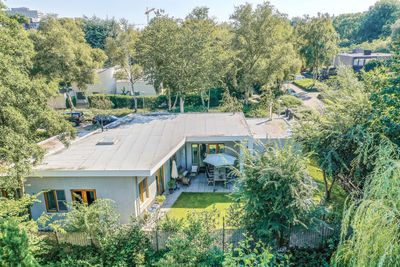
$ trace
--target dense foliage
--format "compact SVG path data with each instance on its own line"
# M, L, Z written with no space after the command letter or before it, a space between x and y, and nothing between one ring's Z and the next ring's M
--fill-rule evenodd
M309 221L309 216L313 208L310 202L314 192L313 181L307 171L307 160L290 145L286 144L284 147L266 145L264 152L258 153L252 153L245 148L243 171L237 170L240 176L238 181L241 185L233 195L238 203L232 206L230 215L231 223L242 227L252 232L258 237L263 239L268 244L272 244L280 246L288 244L288 238L290 230L294 225L301 225L306 226Z
M354 44L359 44L365 42L370 42L376 39L389 37L392 33L391 27L400 17L400 2L397 0L380 0L370 7L368 11L360 13L346 14L340 15L334 18L334 22L333 23L336 30L340 35L341 39L341 46L345 47Z

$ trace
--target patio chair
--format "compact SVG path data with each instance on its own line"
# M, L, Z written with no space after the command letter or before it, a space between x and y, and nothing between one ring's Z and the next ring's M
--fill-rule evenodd
M191 179L194 179L197 175L199 172L199 167L196 165L192 165L191 171L190 175Z
M215 186L214 175L209 173L207 169L206 172L206 176L208 184L209 185L211 184Z

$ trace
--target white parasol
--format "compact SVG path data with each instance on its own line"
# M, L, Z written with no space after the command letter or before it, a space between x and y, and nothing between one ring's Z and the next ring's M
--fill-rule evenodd
M174 159L172 163L171 178L175 179L178 178L178 172L176 162Z
M217 167L230 166L234 165L235 161L238 158L225 154L226 153L221 153L219 154L208 154L207 157L202 161L204 162L213 165Z

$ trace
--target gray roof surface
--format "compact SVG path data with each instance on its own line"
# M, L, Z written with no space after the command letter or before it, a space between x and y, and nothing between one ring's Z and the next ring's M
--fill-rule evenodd
M252 134L255 139L267 139L265 138L274 139L285 139L291 136L290 124L284 119L278 118L271 119L263 118L250 118L245 120L249 126Z
M131 120L126 120L117 127L103 132L97 132L73 143L67 148L46 156L42 164L34 169L39 172L60 171L138 171L152 173L181 147L185 141L195 140L203 138L220 138L226 137L230 139L250 137L250 130L242 113L185 113L183 114L143 115L129 115ZM116 143L112 145L98 145L97 143L106 137L116 138Z

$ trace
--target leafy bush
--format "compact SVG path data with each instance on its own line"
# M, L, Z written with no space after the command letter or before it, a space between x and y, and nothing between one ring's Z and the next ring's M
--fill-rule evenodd
M109 95L95 94L97 95L92 95L88 96L90 107L92 107L96 108L96 103L102 99L107 98L112 102L114 108L131 108L131 110L134 106L134 100L132 96L122 95ZM138 106L138 108L143 108L143 97L144 99L145 107L148 108L152 109L156 109L159 107L161 100L162 102L165 98L164 96L159 98L158 96L137 96Z
M242 111L243 107L243 104L235 97L230 95L229 90L225 90L223 94L222 93L222 98L221 102L222 104L223 105L219 106L218 111L223 112L238 112Z
M113 106L113 104L109 98L104 95L99 95L101 96L92 99L90 103L90 106L93 108L104 110L111 109Z
M319 91L320 82L317 81L314 87L312 87L313 83L313 79L300 79L302 80L297 80L293 81L294 84L304 90L310 92L315 92Z
M121 226L109 236L104 241L102 245L102 251L104 264L107 266L144 266L147 261L149 261L149 258L151 250L150 246L150 242L148 238L145 233L141 230L138 223L134 222L133 225L129 225Z
M280 109L285 108L296 108L302 105L303 103L304 102L300 99L294 96L290 95L282 95L278 100L280 108Z
M212 250L216 251L216 248L213 248L213 243L216 237L212 230L215 230L218 219L220 214L214 206L212 209L199 212L195 212L189 213L183 226L183 227L171 236L169 238L166 245L167 251L159 261L156 266L204 266L210 259L206 257L208 251ZM216 257L211 260L215 261L220 257ZM220 267L220 263L215 265Z
M261 241L256 242L252 237L248 237L246 236L245 240L239 242L239 246L232 250L232 246L229 252L225 253L225 258L222 266L284 266L288 266L289 261L287 256L280 252L275 252L270 248L266 247Z
M69 243L58 244L52 241L47 242L48 251L39 258L38 257L39 263L43 266L61 267L68 266L104 266L101 253L97 247L93 246L79 246L68 244Z
M166 215L166 217L162 220L158 226L161 231L175 233L183 229L184 223L184 222L183 218L180 218L180 219Z
M39 265L33 256L30 247L29 240L26 234L23 230L19 229L16 223L10 220L0 218L0 266L39 266Z

